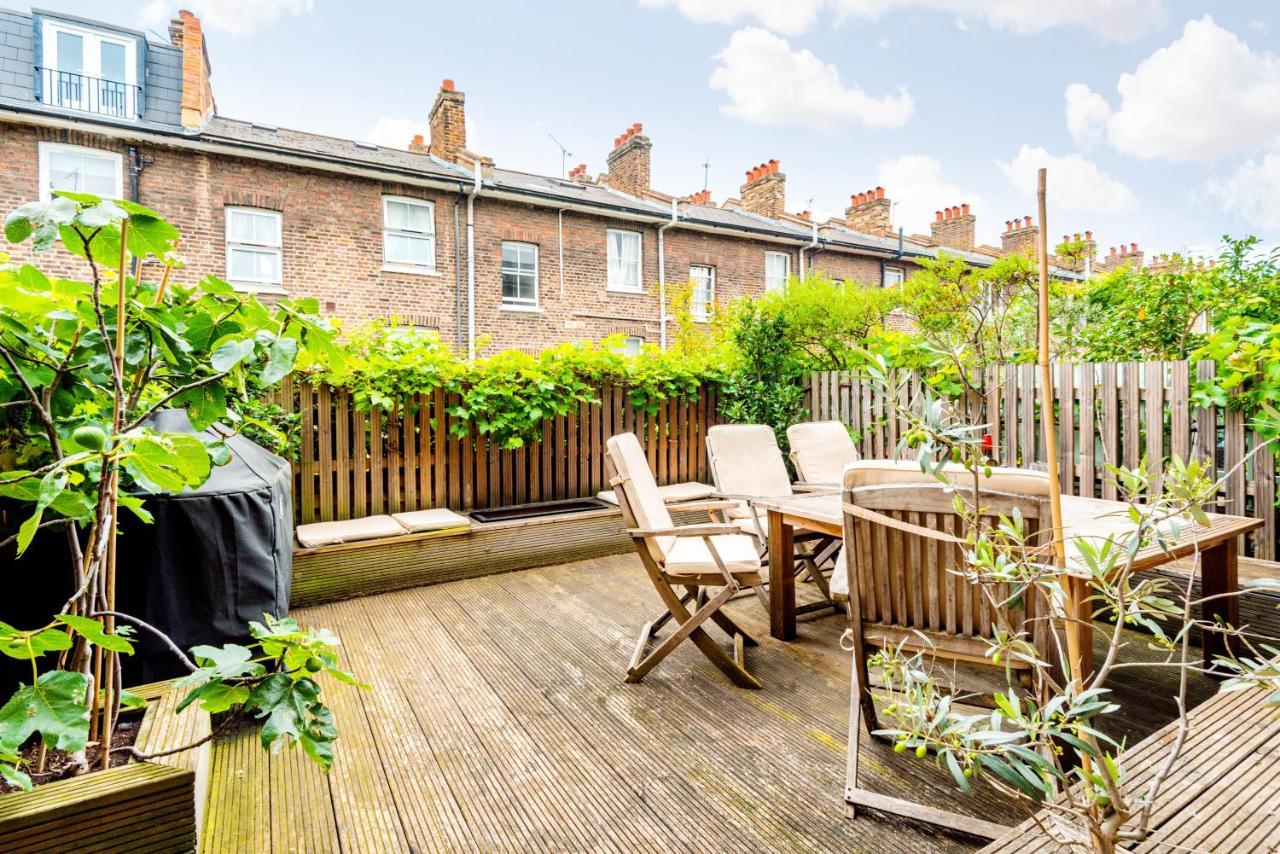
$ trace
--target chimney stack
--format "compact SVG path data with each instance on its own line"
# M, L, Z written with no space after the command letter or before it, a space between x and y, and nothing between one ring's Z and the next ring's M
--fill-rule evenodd
M194 130L202 128L209 117L217 110L210 84L211 69L200 20L189 11L182 9L169 25L169 34L172 45L182 50L182 61L180 119L184 129Z
M408 146L408 150L413 153L424 154L429 153L429 145L426 143L422 134L415 134L412 138Z
M764 217L780 218L785 213L785 174L779 171L779 160L772 159L746 171L746 183L739 188L743 209Z
M649 138L643 134L643 125L637 121L614 140L614 147L607 157L608 171L607 181L610 187L632 195L642 195L650 190L650 155L652 144Z
M1022 253L1034 258L1038 257L1038 247L1039 227L1033 225L1032 219L1029 215L1022 219L1015 219L1006 223L1007 228L1001 237L1002 250L1005 254Z
M447 162L457 162L459 153L466 149L465 108L465 94L456 90L453 79L444 79L429 115L430 138L429 153Z
M581 183L592 183L590 177L587 172L587 167L585 163L580 163L568 171L568 179Z
M966 251L974 248L976 235L976 217L970 213L969 203L963 203L958 206L944 209L935 213L935 220L931 225L931 234L934 242L943 246Z
M894 232L891 220L892 201L885 196L884 187L878 187L851 196L851 205L846 210L846 224L850 229L880 236L891 236Z
M693 205L708 206L712 206L710 189L704 189L690 195L687 199L687 203Z

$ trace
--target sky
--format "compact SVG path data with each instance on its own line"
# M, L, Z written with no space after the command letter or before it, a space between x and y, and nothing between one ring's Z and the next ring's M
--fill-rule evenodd
M978 240L997 245L1006 220L1035 214L1035 170L1048 167L1049 239L1092 229L1101 249L1136 242L1145 252L1214 252L1222 235L1256 235L1280 243L1280 4L1270 0L712 0L490 0L480 3L391 0L184 0L204 20L218 110L224 116L398 146L427 129L427 115L442 78L452 78L467 97L468 147L509 168L558 176L565 147L568 167L585 161L591 174L602 173L614 137L638 121L652 141L652 185L680 196L709 186L716 201L738 196L746 169L776 158L787 177L787 209L840 217L853 194L880 185L894 202L894 223L925 234L936 209L968 202L978 219ZM162 0L43 0L42 6L163 34L178 5Z

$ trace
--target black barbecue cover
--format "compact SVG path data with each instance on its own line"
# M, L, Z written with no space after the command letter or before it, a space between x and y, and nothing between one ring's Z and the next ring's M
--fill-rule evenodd
M143 495L144 506L155 518L150 525L125 510L121 515L117 562L117 610L139 618L167 633L184 652L197 643L217 644L248 641L248 621L287 613L291 576L292 509L290 464L246 438L215 424L207 434L225 437L232 456L226 465L214 467L208 480L201 487L178 494ZM60 609L74 589L64 530L53 528L40 531L21 558L12 545L0 550L0 620L23 630L43 625ZM135 655L122 657L125 685L137 685L186 673L170 650L141 628L135 636ZM30 663L0 656L0 699L22 681L30 681ZM159 432L195 432L184 410L159 412L148 426ZM31 508L6 499L0 502L0 540L16 530ZM52 660L44 660L41 668L52 667Z
M215 425L205 432L225 438L232 457L226 465L215 466L204 485L181 493L145 496L145 507L155 517L152 524L143 523L124 512L117 556L117 609L136 616L167 633L183 651L194 645L247 641L247 621L260 620L265 612L279 617L287 614L291 579L292 509L290 463L246 438ZM125 675L137 684L175 676L184 672L168 651L145 631L138 631L135 656L125 661ZM184 410L169 410L157 414L149 426L160 433L195 432Z

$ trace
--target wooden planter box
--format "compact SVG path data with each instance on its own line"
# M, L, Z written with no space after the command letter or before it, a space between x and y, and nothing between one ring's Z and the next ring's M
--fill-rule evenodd
M104 851L195 852L207 788L209 747L207 743L198 748L153 762L140 762L43 785L30 792L0 795L0 852L7 854L65 851L85 852ZM140 750L155 752L191 743L209 731L209 716L192 706L177 716L172 712L180 695L162 684L133 690L150 701L136 743Z

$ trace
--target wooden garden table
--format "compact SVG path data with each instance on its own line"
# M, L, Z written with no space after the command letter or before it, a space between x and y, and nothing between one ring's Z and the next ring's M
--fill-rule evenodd
M796 636L796 609L794 556L794 532L799 527L838 537L843 535L842 495L838 492L754 499L752 505L768 511L770 630L772 637L792 641ZM1218 617L1234 627L1239 621L1239 605L1238 592L1238 537L1262 525L1262 520L1210 513L1208 525L1184 524L1178 541L1168 553L1154 544L1138 553L1134 569L1147 570L1192 554L1199 542L1202 597L1221 596L1206 605L1207 617ZM1117 512L1127 508L1122 502L1063 495L1062 504L1066 539L1083 536L1100 539L1129 530L1131 523ZM1225 652L1223 635L1206 631L1203 642L1205 666L1212 666L1215 655ZM1082 643L1084 673L1091 672L1092 643ZM1079 558L1069 556L1068 561L1079 566Z

